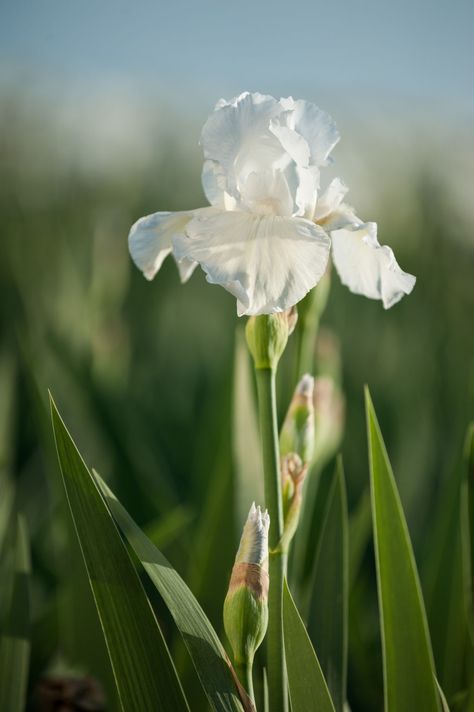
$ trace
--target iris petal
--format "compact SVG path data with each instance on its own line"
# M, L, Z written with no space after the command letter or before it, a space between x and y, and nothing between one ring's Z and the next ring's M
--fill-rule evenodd
M148 280L152 280L161 267L164 260L172 250L172 236L183 233L187 224L196 212L209 210L204 208L196 211L171 212L159 212L140 218L131 228L128 239L129 249L132 259ZM182 263L176 259L182 283L188 280L196 266L195 262L186 261Z
M208 282L221 285L238 298L240 314L257 314L283 311L294 305L317 283L324 273L328 260L330 241L323 229L306 219L275 216L261 216L239 211L208 214L200 214L188 223L185 235L178 235L173 239L174 253L178 259L187 258L198 262L206 273Z
M374 299L381 299L385 308L389 308L399 301L405 294L409 294L413 289L416 281L415 277L401 270L390 247L379 245L376 234L377 229L375 223L367 223L356 226L352 229L340 229L331 231L333 260L342 282L354 293Z

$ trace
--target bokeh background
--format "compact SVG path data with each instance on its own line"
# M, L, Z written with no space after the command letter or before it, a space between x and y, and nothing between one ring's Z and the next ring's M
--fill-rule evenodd
M231 295L206 283L199 270L184 288L170 259L153 283L147 283L131 263L127 250L127 230L138 217L155 211L191 208L206 204L200 185L199 129L216 100L248 90L313 100L335 118L342 134L330 173L343 177L360 217L378 221L381 242L392 245L402 267L419 279L412 295L386 313L380 304L350 294L333 274L330 298L321 322L340 352L347 419L342 445L351 513L357 512L369 484L363 406L363 383L369 383L401 492L428 601L438 668L450 695L458 688L457 660L447 654L446 628L435 628L443 610L458 621L433 573L452 492L467 424L474 415L474 145L473 44L474 6L468 0L337 3L296 2L160 2L21 0L2 2L0 28L0 464L0 527L4 531L12 499L26 514L33 540L34 608L31 690L48 671L73 671L97 676L114 706L105 652L65 509L46 411L47 388L51 390L84 455L112 484L125 505L185 577L217 626L240 527L235 455L236 397L233 380L237 334L242 327ZM350 637L349 697L353 710L380 710L382 686L372 548L368 538L350 601L355 614ZM291 344L282 369L280 408L283 415L291 389Z

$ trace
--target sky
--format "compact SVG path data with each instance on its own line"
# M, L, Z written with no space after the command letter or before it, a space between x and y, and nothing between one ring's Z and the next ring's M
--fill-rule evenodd
M129 86L146 96L163 97L182 105L207 106L221 96L228 97L246 89L313 99L317 96L334 96L352 102L376 96L393 103L423 103L471 111L474 107L474 52L472 38L474 7L472 0L332 0L328 2L265 0L205 0L193 2L181 0L0 0L0 64L3 75L22 77L40 87L86 87L92 92L105 86Z
M79 169L116 175L126 166L139 172L166 147L172 129L179 138L179 150L197 165L202 161L198 142L200 128L219 97L230 98L245 90L312 100L333 116L343 137L336 153L337 168L348 181L355 200L367 203L368 212L376 205L392 201L394 183L398 194L411 189L406 176L425 163L444 175L463 210L473 204L469 197L474 179L474 43L471 36L474 25L474 0L318 0L232 0L167 0L0 0L0 96L5 87L24 99L27 114L40 106L54 141L47 149ZM24 159L30 161L29 148Z

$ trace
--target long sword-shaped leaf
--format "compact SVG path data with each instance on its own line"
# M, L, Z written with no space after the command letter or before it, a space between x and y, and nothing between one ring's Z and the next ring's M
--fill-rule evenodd
M339 457L328 499L323 527L321 532L315 565L308 625L308 631L314 645L337 712L342 712L346 697L347 656L348 600L348 518L344 477L341 459Z
M64 424L53 401L51 400L52 420L59 462L68 501L107 645L121 706L124 712L155 710L174 712L189 709L166 644L131 558L101 494Z
M466 469L466 477L462 484L461 503L461 531L463 563L464 605L471 645L474 650L474 423L469 427L466 439L465 451Z
M366 389L366 404L373 522L380 614L383 651L385 703L386 712L404 712L408 710L439 711L439 701L433 657L421 589L408 529L391 467L368 389Z
M200 605L186 584L167 560L139 528L100 476L93 472L113 516L159 592L174 619L195 666L196 670L213 709L224 712L233 712L242 710L242 705L240 701L230 663L221 642ZM244 703L250 711L252 707L249 699L244 696Z
M310 640L287 585L285 581L283 604L283 615L285 650L289 690L292 712L336 712L319 662Z
M25 708L30 652L30 597L29 593L30 555L28 537L25 521L20 516L18 520L15 548L15 566L12 595L9 615L0 642L0 710L11 712L22 712Z

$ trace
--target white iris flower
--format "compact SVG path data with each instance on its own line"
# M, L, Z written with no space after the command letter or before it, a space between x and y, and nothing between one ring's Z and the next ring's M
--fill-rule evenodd
M378 244L376 224L362 222L343 201L348 188L337 178L320 192L320 168L326 165L331 151L340 138L332 117L311 103L290 98L277 99L256 93L244 93L228 102L221 99L204 125L201 140L205 159L202 176L203 187L211 206L177 213L161 212L139 219L128 234L131 257L149 280L153 278L168 254L173 253L183 282L189 278L198 263L204 271L208 282L221 285L236 297L238 315L267 314L287 310L301 300L320 280L326 269L330 253L341 280L352 292L382 301L387 309L413 290L415 278L401 270L390 247Z

